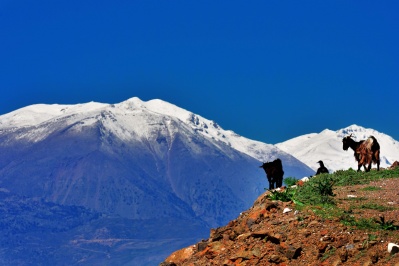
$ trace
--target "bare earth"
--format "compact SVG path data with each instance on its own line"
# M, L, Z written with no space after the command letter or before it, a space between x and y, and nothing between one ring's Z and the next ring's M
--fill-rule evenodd
M352 214L358 218L376 218L374 217L384 216L386 221L391 220L399 222L399 178L393 178L389 179L385 179L376 181L372 181L368 184L364 185L358 185L346 187L337 187L334 192L336 194L335 198L337 199L339 208L349 209L352 206L360 206L368 204L373 204L386 207L388 210L381 211L364 208L357 209ZM380 188L377 190L366 190L370 187ZM398 238L393 241L399 242Z

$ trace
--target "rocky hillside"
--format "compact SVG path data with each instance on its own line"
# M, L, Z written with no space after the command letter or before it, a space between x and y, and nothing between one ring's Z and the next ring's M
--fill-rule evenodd
M209 238L190 246L172 253L161 265L310 265L399 265L399 250L397 245L399 241L399 194L396 189L399 185L399 171L397 167L395 172L383 171L371 173L372 177L367 182L362 182L367 174L361 173L353 174L357 178L352 180L353 184L344 186L334 186L333 197L334 204L323 207L319 205L311 205L299 206L300 202L275 200L275 193L267 191L258 198L252 207L224 226L211 230ZM300 180L299 185L306 186L309 182L303 184ZM279 192L283 196L287 189Z

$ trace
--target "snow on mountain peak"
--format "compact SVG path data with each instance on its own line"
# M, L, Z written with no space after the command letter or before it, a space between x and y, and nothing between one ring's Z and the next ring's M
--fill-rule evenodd
M120 103L112 105L112 106L123 109L131 110L136 109L140 109L145 108L144 106L144 102L140 99L137 97L133 97L129 99Z
M173 119L176 123L182 123L211 141L217 146L222 144L227 145L260 161L270 161L282 156L286 161L293 160L292 155L316 171L318 167L317 161L322 160L331 171L356 167L352 153L342 151L341 142L343 137L352 134L353 138L358 141L367 138L371 135L375 136L381 145L381 166L385 167L397 159L399 151L399 143L390 137L375 130L362 127L355 124L336 131L326 129L319 133L312 133L297 137L275 145L268 144L248 139L237 134L230 130L224 130L217 123L172 104L159 99L143 101L137 97L133 97L125 101L115 104L109 104L93 102L73 105L45 104L37 104L25 107L4 115L0 116L0 129L36 126L47 121L55 119L62 121L67 121L71 124L81 121L74 129L78 130L82 127L101 120L108 130L123 140L128 140L136 135L148 138L155 130L154 126L160 127L159 130L166 130L172 135L177 129L169 125ZM28 136L21 136L37 141L51 133L54 128L50 128L46 131L39 131ZM164 124L165 128L161 129L160 124ZM74 119L70 119L73 115Z
M20 127L35 126L48 120L53 119L60 116L72 115L77 113L88 112L102 108L108 104L97 103L95 102L90 102L88 103L71 105L49 104L36 104L21 108L6 114L0 116L0 128L7 128Z
M35 142L40 141L57 129L52 122L56 120L60 128L70 124L70 130L81 131L87 126L97 123L102 126L101 130L105 136L114 135L125 142L137 137L148 139L158 132L172 137L178 131L182 132L179 124L211 141L217 147L221 148L225 145L229 146L262 162L270 161L280 157L288 165L303 165L293 157L273 145L251 140L241 136L230 130L224 130L217 123L172 104L159 99L143 101L136 96L125 101L115 104L109 104L92 102L83 104L71 105L33 105L15 111L0 117L0 129L36 126L47 122L52 126L38 128L28 134L20 133L19 138L29 139Z
M391 165L395 160L399 160L399 143L389 136L372 129L366 128L356 125L352 125L345 128L334 131L326 129L319 133L313 133L304 135L276 144L277 147L299 159L310 167L315 170L320 166L316 163L321 159L330 171L353 168L353 169L357 169L357 163L354 158L352 150L346 151L342 150L342 139L346 136L352 134L352 138L357 141L366 139L372 134L379 142L381 149L381 167L386 167Z
M380 133L379 132L373 129L367 128L365 128L354 124L342 129L341 129L337 131L339 137L343 137L342 138L351 134L352 134L353 139L357 141L368 138L370 135L374 135L374 134L378 135Z
M238 150L260 161L269 161L277 158L277 154L283 153L272 145L248 139L237 134L230 130L225 130L212 120L209 120L199 115L195 114L177 106L158 99L154 99L143 103L144 107L153 112L177 118L205 137L213 139L216 143L221 142Z

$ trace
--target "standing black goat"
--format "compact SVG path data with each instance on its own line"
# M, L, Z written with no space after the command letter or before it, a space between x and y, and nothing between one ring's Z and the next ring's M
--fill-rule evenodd
M276 184L276 188L281 187L283 182L283 177L284 173L281 160L280 159L276 159L275 161L263 163L261 167L259 168L263 168L266 174L269 184L269 190L274 189Z

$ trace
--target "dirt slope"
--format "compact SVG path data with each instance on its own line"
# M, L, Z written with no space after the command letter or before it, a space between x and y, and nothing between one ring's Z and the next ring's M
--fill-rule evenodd
M320 206L297 209L293 202L271 201L268 196L271 192L266 192L259 197L251 208L225 226L211 230L209 238L196 244L175 252L168 257L161 265L264 265L392 265L399 266L399 253L393 254L388 252L388 243L399 243L399 177L370 182L369 184L334 188L336 206L330 210L320 210ZM367 222L371 220L377 221L379 228L371 228ZM357 227L349 221L358 221Z

